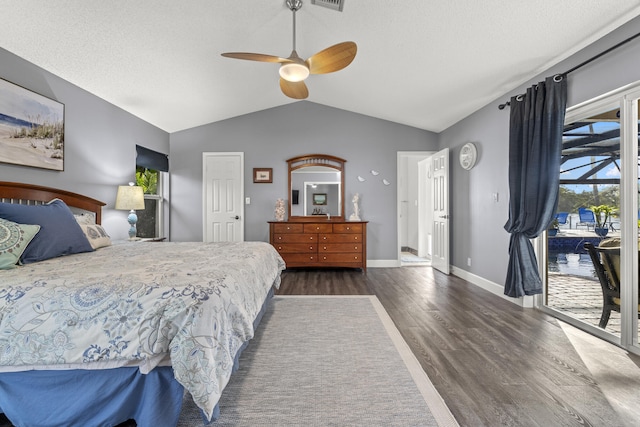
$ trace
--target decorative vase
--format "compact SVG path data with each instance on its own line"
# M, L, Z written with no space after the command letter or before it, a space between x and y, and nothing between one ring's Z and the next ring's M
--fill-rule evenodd
M608 227L595 227L594 230L597 236L604 237L608 234Z
M558 232L558 229L556 228L551 228L547 230L548 236L556 236Z
M284 200L280 198L281 199L277 199L275 207L275 217L276 221L284 221L285 212L284 201Z

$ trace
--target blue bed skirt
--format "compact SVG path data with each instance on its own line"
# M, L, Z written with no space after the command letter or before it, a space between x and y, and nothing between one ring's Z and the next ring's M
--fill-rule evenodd
M136 366L104 370L91 370L33 371L5 373L0 374L0 411L16 426L79 426L112 427L133 418L139 427L176 426L179 419L184 391L183 386L176 381L171 367L157 367L147 374L142 374ZM274 293L273 287L254 323L254 328L258 326ZM234 371L238 369L239 355L250 342L246 342L235 356ZM217 405L212 419L217 419L220 413Z

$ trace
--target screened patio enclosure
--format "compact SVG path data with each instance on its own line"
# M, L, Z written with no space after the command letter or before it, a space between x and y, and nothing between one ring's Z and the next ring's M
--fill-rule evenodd
M560 185L620 185L620 108L565 125L563 136ZM617 170L617 176L598 174L612 167ZM577 176L567 177L568 172L579 171Z

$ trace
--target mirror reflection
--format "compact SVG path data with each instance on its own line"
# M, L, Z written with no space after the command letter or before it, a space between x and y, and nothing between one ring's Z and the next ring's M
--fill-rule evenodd
M321 215L340 216L342 211L341 208L342 203L341 196L341 172L331 168L318 166L292 171L291 176L292 202L291 211L291 216L306 216Z

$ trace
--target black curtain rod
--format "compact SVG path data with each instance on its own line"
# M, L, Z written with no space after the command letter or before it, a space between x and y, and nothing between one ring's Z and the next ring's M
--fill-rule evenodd
M571 73L605 55L616 49L640 36L640 33L637 33L600 53L585 61L562 73L555 74L564 77ZM500 105L497 107L501 110L510 105L510 101L508 101Z

